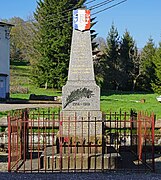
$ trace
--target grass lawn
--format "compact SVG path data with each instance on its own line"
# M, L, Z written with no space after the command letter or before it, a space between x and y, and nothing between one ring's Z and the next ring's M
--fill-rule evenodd
M136 112L141 111L143 111L149 113L153 112L156 114L157 118L157 119L161 119L161 103L159 103L156 99L156 98L158 95L159 94L154 94L138 93L120 92L116 93L112 92L114 93L106 93L101 96L101 110L105 112L109 112L110 111L115 112L119 112L120 110L124 112L128 112L132 109L136 111ZM143 99L146 101L144 103L140 101Z
M157 119L161 119L161 103L160 103L156 100L157 94L140 93L120 92L115 92L109 91L111 92L102 93L101 98L101 111L106 112L112 111L113 112L119 112L121 108L122 112L128 112L132 109L138 112L139 110L144 111L149 113L153 112L157 115ZM23 91L23 90L27 89L29 91L26 93L21 93L19 92L15 93L11 93L11 98L24 99L29 99L29 95L31 94L44 95L61 96L61 92L51 89L36 88L31 82L29 78L30 74L30 66L25 62L21 62L17 61L11 64L11 88L15 88L19 89ZM141 99L145 99L145 102L143 103L139 100L143 100ZM3 116L2 112L1 114L0 112L0 116Z
M148 113L149 114L153 112L155 113L157 119L161 119L161 103L160 103L156 100L157 94L152 94L136 93L132 94L134 93L123 92L121 93L117 92L113 93L115 92L111 93L102 94L101 99L101 111L108 113L109 112L119 112L121 108L122 113L123 112L130 112L131 108L132 109L137 112L139 111L143 111ZM26 98L27 99L29 95L30 94L15 94L11 96L13 97L22 99ZM37 93L41 94L42 93L48 95L55 95L53 91L52 90L44 91L45 90L39 91L37 89ZM4 112L0 112L0 117L1 117L7 114ZM139 100L144 99L145 99L145 102L143 103ZM60 95L61 95L60 91L59 94Z
M41 88L35 87L35 85L31 83L30 76L30 67L27 62L23 62L16 61L14 62L11 63L10 75L11 73L10 84L11 91L10 96L11 98L22 99L29 99L30 94L55 96L60 96L61 94L61 92L57 91L57 90Z

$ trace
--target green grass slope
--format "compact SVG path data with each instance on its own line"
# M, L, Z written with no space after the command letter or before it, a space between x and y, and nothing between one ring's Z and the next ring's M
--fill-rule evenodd
M128 112L132 109L136 111L144 111L150 114L152 112L156 113L157 119L161 119L161 103L160 103L156 100L157 94L140 93L134 92L136 93L126 92L115 92L109 91L111 92L102 93L101 98L101 110L104 112L108 112L110 111L115 112L119 112L121 108L122 112ZM11 98L28 99L30 94L45 95L61 96L61 92L51 89L38 88L33 84L31 82L29 76L30 78L30 66L27 64L29 63L16 61L15 62L11 64ZM142 102L144 98L145 102Z
M24 99L29 99L30 94L43 95L60 96L61 94L61 93L53 89L49 89L39 88L37 87L33 84L32 83L30 79L30 67L28 63L26 62L13 61L15 62L11 63L10 73L11 75L10 83L10 87L11 91L10 92L10 96L11 98Z

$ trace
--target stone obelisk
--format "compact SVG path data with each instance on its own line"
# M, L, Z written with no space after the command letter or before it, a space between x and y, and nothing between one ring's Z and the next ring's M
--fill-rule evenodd
M67 123L63 122L63 130L62 131L64 136L69 135L69 127L70 129L70 133L71 137L76 132L76 137L82 136L82 131L84 137L95 137L97 136L101 138L102 130L102 124L97 122L103 120L102 119L102 114L100 110L100 90L99 86L97 86L95 81L93 64L91 38L90 29L85 29L82 24L85 23L85 26L90 23L90 18L88 14L87 10L80 10L80 12L76 14L73 14L74 18L74 25L72 38L70 58L69 68L68 75L68 79L66 85L62 89L62 117ZM87 121L91 121L90 125L89 123L80 123L83 121ZM77 125L74 125L73 119L77 121ZM84 17L86 19L82 19L84 13L87 13ZM70 126L67 122L68 120L71 121ZM96 122L93 121L97 121L96 125Z
M84 110L89 111L100 111L100 89L96 84L94 77L94 73L92 55L91 39L90 30L82 32L74 29L73 32L71 51L69 69L68 76L68 80L62 91L63 95L62 94L63 99L62 104L63 111L71 110L74 111L80 111Z

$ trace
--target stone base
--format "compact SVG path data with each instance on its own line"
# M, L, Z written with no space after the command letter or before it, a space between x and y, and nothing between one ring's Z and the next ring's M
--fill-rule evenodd
M83 110L78 110L74 111L73 109L73 111L69 110L65 110L61 111L61 117L65 120L69 120L70 117L70 120L74 120L76 119L78 121L102 121L102 112L98 110L93 111Z
M118 166L120 159L120 155L117 153L111 153L107 154L103 154L105 155L99 154L92 155L90 154L68 154L70 155L64 154L61 157L59 154L52 157L53 156L41 156L41 161L40 159L41 165L41 169L61 170L65 170L63 171L70 170L101 170L116 169Z
M91 143L92 144L102 144L102 112L100 111L62 111L61 114L61 122L59 128L59 136L64 138L65 142L67 143L69 142L73 144L77 143L80 145L84 143L85 144Z

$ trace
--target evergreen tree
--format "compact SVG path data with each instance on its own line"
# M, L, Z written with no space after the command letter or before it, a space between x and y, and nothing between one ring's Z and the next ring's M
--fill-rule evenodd
M91 34L92 48L93 58L94 70L95 78L97 85L100 85L98 86L102 87L104 80L104 74L103 67L104 63L103 65L101 57L100 53L101 55L99 48L98 49L99 43L97 41L97 35L98 35L95 30L92 29L90 30ZM94 19L96 18L92 18L91 21L91 28L97 23L92 21L96 20Z
M161 44L160 42L159 47L156 51L153 57L153 61L155 65L155 75L154 73L153 77L154 75L153 82L151 83L153 91L156 93L161 94Z
M45 85L48 87L61 88L64 84L66 80L68 68L71 41L72 31L72 9L75 8L81 7L86 0L61 0L57 1L53 0L39 0L36 12L35 11L36 26L37 32L36 30L36 35L34 45L37 52L33 58L32 62L32 78L35 84L41 87Z
M95 77L97 85L100 85L98 86L103 87L104 83L104 78L106 74L105 61L104 57L103 59L104 54L97 48L93 51L93 55L94 71Z
M134 90L136 81L136 78L139 72L139 59L137 53L138 55L136 44L135 46L135 42L133 39L130 35L130 33L126 30L124 34L123 35L122 40L120 44L119 58L120 60L121 77L122 81L121 88L123 90Z
M104 70L105 74L104 81L104 88L107 89L111 89L118 90L119 87L121 83L120 73L121 71L120 66L120 62L118 57L119 49L119 39L118 32L114 25L113 23L108 34L106 41L107 46L106 51L103 58L104 64Z
M147 43L144 47L141 53L141 68L140 85L140 89L146 91L150 91L152 90L151 83L154 82L155 78L155 65L153 61L153 57L155 53L156 49L154 46L153 39L151 38L150 37Z

